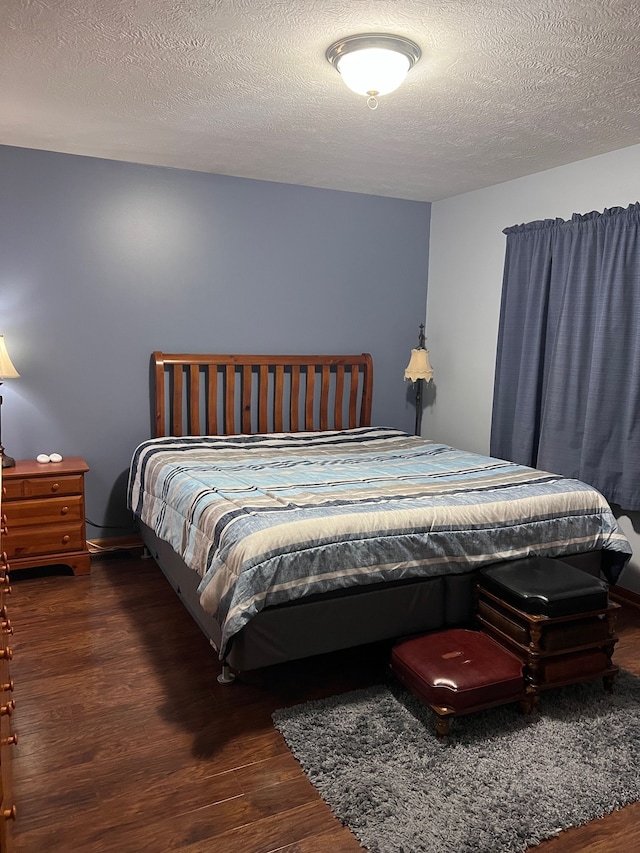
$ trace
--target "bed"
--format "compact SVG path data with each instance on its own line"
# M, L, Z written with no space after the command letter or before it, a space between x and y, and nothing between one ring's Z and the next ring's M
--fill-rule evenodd
M556 557L599 575L614 582L632 551L603 496L584 483L460 450L391 428L370 425L373 378L371 356L270 356L173 354L154 352L152 359L154 437L135 448L131 464L127 497L147 548L223 661L223 678L230 677L230 669L248 670L353 646L470 623L477 570L485 565L535 555Z

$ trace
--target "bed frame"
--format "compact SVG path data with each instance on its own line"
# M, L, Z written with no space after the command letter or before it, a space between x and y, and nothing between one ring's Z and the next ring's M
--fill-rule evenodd
M169 354L157 351L152 356L154 436L286 432L351 428L370 425L373 375L371 355L294 356ZM235 638L224 662L220 681L232 680L230 669L248 670L368 643L470 623L476 572L362 587L311 597L260 611ZM220 630L214 619L200 607L197 590L200 577L186 566L174 550L143 523L141 532L145 545L214 648L220 648ZM596 575L600 572L600 555L595 553L562 558Z

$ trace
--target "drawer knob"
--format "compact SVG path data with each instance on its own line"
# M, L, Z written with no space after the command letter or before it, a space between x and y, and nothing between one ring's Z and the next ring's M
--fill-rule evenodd
M16 733L10 735L6 738L0 739L0 746L11 745L16 745L18 742L18 734Z
M13 692L14 690L14 683L13 679L11 679L7 682L2 684L0 684L0 692Z
M59 482L58 484L57 482L52 484L51 489L52 492L56 492L58 491L60 487Z
M12 700L3 705L0 705L0 716L11 716L15 707L15 702Z
M8 820L16 820L16 808L15 804L9 809L2 809L2 815L3 819Z
M67 506L63 506L61 510L61 513L62 515L66 515L69 511L69 507Z
M63 535L62 542L63 544L67 544L69 542L70 538L70 536L69 535L65 535L64 537Z
M0 621L0 628L4 634L14 634L13 628L9 619L7 619Z
M13 656L13 650L9 647L5 647L7 648L0 649L0 659L12 660Z

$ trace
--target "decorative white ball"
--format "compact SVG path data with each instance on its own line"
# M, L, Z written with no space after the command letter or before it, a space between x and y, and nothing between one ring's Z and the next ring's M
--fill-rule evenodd
M50 462L50 458L48 455L44 454L39 454L36 459L37 459L37 462L42 463L46 463Z
M49 458L51 462L61 462L63 458L59 453L53 453L51 454L50 454Z

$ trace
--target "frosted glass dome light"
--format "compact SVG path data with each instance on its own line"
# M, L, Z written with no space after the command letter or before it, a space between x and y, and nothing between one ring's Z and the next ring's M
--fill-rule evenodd
M400 86L409 70L420 58L421 50L414 42L399 36L380 34L365 34L344 38L331 45L326 52L327 59L340 73L345 84L355 93L368 96L368 106L374 110L377 106L377 97L394 91Z

